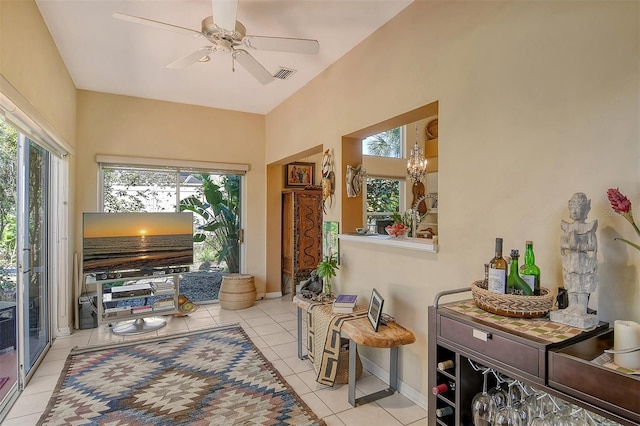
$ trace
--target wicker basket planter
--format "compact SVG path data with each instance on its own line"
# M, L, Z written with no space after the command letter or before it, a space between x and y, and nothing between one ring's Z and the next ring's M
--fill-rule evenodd
M223 277L222 283L219 293L219 304L223 309L232 310L244 309L254 305L256 297L256 290L253 275L230 274Z
M547 288L540 288L541 296L527 296L507 294L500 294L489 291L486 286L482 281L476 281L471 285L471 289L474 301L478 307L486 311L496 314L510 317L523 318L532 318L544 316L552 309L554 301L554 297Z

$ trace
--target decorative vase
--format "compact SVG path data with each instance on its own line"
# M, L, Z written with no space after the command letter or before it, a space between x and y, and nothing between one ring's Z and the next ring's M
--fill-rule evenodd
M331 296L332 294L332 288L330 278L326 278L326 276L323 281L323 293L327 296Z

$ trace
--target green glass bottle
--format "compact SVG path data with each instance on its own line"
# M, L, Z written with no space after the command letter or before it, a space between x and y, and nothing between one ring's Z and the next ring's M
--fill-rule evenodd
M526 241L526 247L524 257L524 262L520 269L520 275L533 291L533 295L540 296L540 269L535 263L535 257L533 249L533 241Z
M519 272L518 263L519 255L519 251L515 249L512 249L510 254L511 260L510 270L507 279L507 293L511 294L522 295L526 295L528 296L533 295L533 291L525 281L520 277Z

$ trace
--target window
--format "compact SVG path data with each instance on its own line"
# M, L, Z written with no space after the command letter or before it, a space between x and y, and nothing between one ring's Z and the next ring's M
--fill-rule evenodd
M372 177L367 177L366 186L366 223L369 231L377 231L376 221L381 220L388 220L394 212L400 212L400 207L401 189L404 183L397 179L393 179Z
M403 127L398 127L367 137L362 140L362 151L363 155L375 156L393 158L402 158L403 152L402 148L403 144Z
M178 168L161 168L107 165L101 164L102 177L103 212L137 212L188 211L194 214L194 264L190 273L186 274L181 282L181 292L194 302L212 301L217 299L222 276L227 273L240 273L241 213L240 204L241 176L232 173L210 172L199 170L185 170Z

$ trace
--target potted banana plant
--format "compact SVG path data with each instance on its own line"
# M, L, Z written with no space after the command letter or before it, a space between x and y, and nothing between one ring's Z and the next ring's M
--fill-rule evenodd
M331 279L336 276L336 272L339 268L337 258L334 254L330 256L324 256L323 260L319 263L316 270L318 275L323 281L323 294L328 297L330 297L334 294L332 292Z

